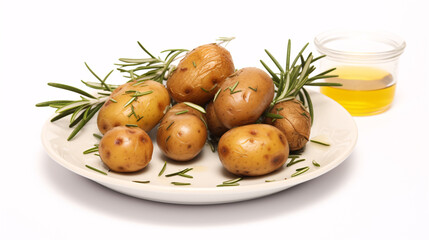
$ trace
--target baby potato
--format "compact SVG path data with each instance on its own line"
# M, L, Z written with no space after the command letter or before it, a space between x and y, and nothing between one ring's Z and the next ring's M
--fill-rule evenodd
M286 137L279 129L267 124L253 124L236 127L227 132L220 138L218 146L218 152L221 162L227 171L239 176L258 176L270 173L280 168L287 160L289 153L288 143Z
M206 115L208 128L211 134L216 137L219 137L229 129L224 126L217 117L216 113L215 113L213 101L206 105Z
M274 85L270 76L262 70L252 67L248 67L240 70L228 77L221 86L221 89L214 101L214 108L217 116L223 125L229 129L238 126L253 123L260 117L273 99L274 95Z
M119 126L111 129L103 136L99 144L99 152L101 160L113 171L118 172L133 172L138 171L146 167L151 160L153 151L153 144L147 133L143 130L137 127L131 127Z
M229 51L217 44L207 44L198 47L191 51L181 60L176 69L169 77L167 81L167 88L172 98L177 102L191 102L199 105L203 105L213 98L220 85L225 79L227 77L234 72L235 68Z
M266 118L264 121L265 123L270 124L276 127L282 131L286 135L289 145L290 150L293 151L298 150L303 148L309 140L311 128L311 118L309 113L306 108L302 105L300 101L294 99L287 101L281 102L276 104L270 112L274 114L280 115L284 118L278 119Z
M163 84L150 80L142 82L129 82L120 86L111 94L109 98L102 107L98 115L97 124L100 132L104 134L109 130L116 126L124 126L128 124L136 125L145 131L148 132L160 121L170 103L170 98L166 89Z
M157 135L157 143L162 152L168 157L174 160L181 161L187 161L192 159L200 153L205 144L207 137L207 129L205 121L206 121L202 113L188 106L183 103L179 103L171 108L163 118L158 128Z

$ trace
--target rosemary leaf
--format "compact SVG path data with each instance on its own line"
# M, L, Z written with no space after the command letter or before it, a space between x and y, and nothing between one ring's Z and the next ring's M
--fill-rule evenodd
M197 110L205 114L206 112L204 108L196 104L189 102L184 102L184 104Z
M165 161L163 166L161 170L158 175L159 176L160 176L165 172L167 164L167 162Z
M312 139L309 141L315 143L325 146L330 146L330 144L328 143L324 143L326 142L319 141Z
M86 167L92 170L102 174L105 175L107 175L107 173L98 169L88 165L85 165Z
M93 99L97 99L94 96L82 90L75 87L59 83L55 83L49 82L48 85L53 87L62 89L78 93L79 94L89 97Z

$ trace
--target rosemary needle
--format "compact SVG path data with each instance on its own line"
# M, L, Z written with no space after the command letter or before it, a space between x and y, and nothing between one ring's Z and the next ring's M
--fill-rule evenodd
M161 170L158 175L159 176L161 176L165 171L167 164L167 162L165 161L163 166Z
M150 183L150 181L148 180L144 181L140 181L136 180L132 182L136 183L140 183L143 184Z
M98 169L88 165L85 165L86 167L92 170L102 174L105 175L107 175L107 173Z
M315 140L311 140L309 141L315 143L325 146L330 146L330 144L323 142Z
M309 170L309 167L305 167L303 168L297 169L297 170L293 175L292 173L291 177L295 177L299 175L304 173Z
M171 184L176 185L191 185L191 183L183 182L171 182Z

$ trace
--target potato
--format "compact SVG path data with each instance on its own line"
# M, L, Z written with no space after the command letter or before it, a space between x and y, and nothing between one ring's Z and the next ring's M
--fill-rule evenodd
M179 103L171 108L162 119L157 132L157 143L162 152L168 157L174 160L181 161L187 161L192 159L200 153L205 144L207 137L207 133L206 120L203 114L191 107L187 106L183 103Z
M231 55L228 50L216 44L206 44L198 47L191 51L181 60L176 69L169 77L167 81L167 88L172 98L177 102L191 102L199 105L203 105L213 98L221 83L235 70Z
M146 167L151 160L153 151L153 144L147 133L142 129L135 127L118 126L111 129L103 136L99 144L99 152L101 160L113 171L118 172L133 172L138 171Z
M282 131L286 135L289 145L290 150L293 151L298 150L304 147L309 140L311 128L311 118L309 113L306 108L302 105L300 101L295 99L276 104L270 112L274 114L280 115L284 118L280 119L265 118L264 123L270 124L276 127Z
M217 117L216 113L215 113L213 101L206 105L206 115L208 128L212 136L219 137L224 133L229 130L229 129L224 126Z
M270 76L262 70L252 67L244 68L229 76L221 86L221 89L214 101L214 108L217 116L224 126L230 129L234 127L246 124L255 123L272 101L274 96L274 85Z
M240 126L232 129L227 132L220 138L218 146L218 152L221 162L227 171L239 176L258 176L270 173L280 168L287 160L289 153L288 143L286 137L279 129L267 124L252 124L250 125Z
M133 81L119 86L111 95L102 107L98 115L97 124L100 132L104 134L109 130L116 126L124 126L128 124L136 125L145 131L148 132L160 121L170 103L170 98L166 89L163 85L157 82L149 80L140 83Z

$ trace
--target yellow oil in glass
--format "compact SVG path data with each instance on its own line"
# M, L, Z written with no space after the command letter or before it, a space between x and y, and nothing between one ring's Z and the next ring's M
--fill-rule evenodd
M365 116L379 114L389 109L393 100L396 86L392 75L385 71L377 68L360 66L340 66L332 73L339 76L335 78L326 79L327 82L337 82L344 85L340 87L321 87L321 92L339 103L354 116Z

